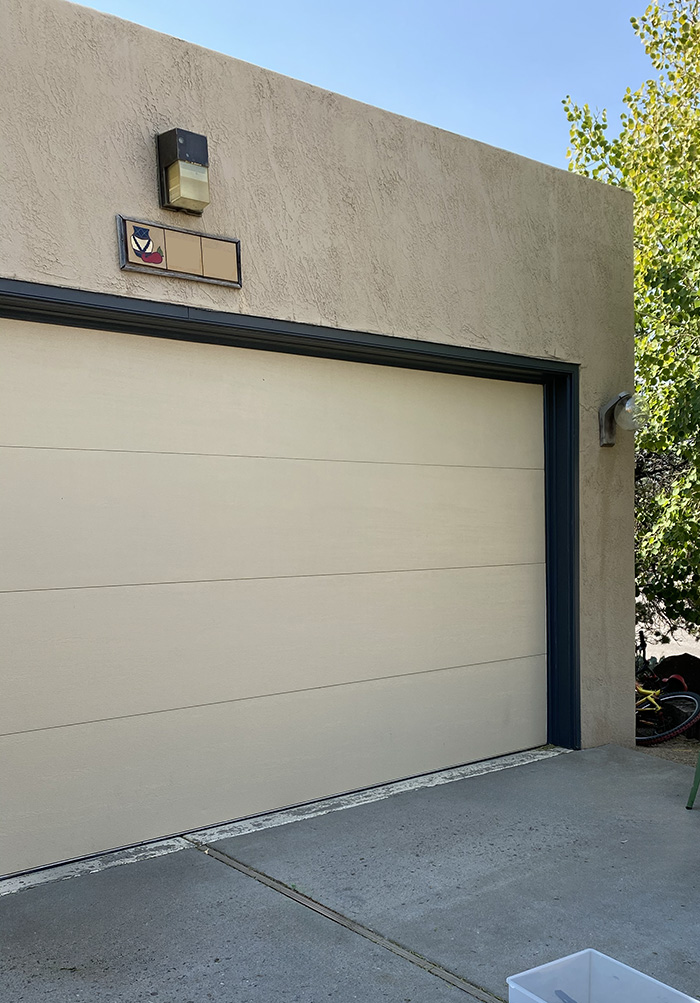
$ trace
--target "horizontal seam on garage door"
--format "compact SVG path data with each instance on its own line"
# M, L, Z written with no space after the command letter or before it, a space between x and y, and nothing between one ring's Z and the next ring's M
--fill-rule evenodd
M253 576L237 578L198 579L190 580L171 580L152 582L112 583L89 585L61 586L49 586L42 588L0 589L0 595L45 592L128 588L157 587L176 585L210 584L254 581L271 581L300 579L354 577L374 575L415 574L445 571L474 570L484 570L506 568L546 566L544 560L534 562L521 562L514 564L454 566L427 568L379 570L348 572L333 572L299 575Z
M413 672L399 673L318 685L270 693L265 693L175 707L161 708L154 710L79 721L9 732L0 734L1 738L65 728L78 727L100 723L123 720L160 714L177 713L209 707L267 699L283 696L361 685L395 679L411 678L459 669L466 669L543 657L547 654L545 651L484 661L418 670Z
M441 468L499 470L521 470L544 471L543 464L532 466L485 464L440 463L416 461L381 460L328 457L290 456L267 454L212 453L208 452L168 450L147 450L89 447L46 446L13 444L0 444L0 448L8 449L77 452L112 453L142 455L196 456L216 458L232 458L305 462L363 464L386 466L436 467Z

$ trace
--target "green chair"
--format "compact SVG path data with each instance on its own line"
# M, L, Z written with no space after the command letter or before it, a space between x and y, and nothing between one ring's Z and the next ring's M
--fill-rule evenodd
M699 755L696 767L693 784L686 807L689 810L693 808L694 803L700 784L700 755Z

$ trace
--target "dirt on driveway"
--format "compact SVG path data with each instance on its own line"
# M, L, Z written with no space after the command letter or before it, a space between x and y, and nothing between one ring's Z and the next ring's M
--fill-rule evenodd
M700 740L682 735L658 745L649 747L637 746L641 751L665 759L695 767L700 753Z

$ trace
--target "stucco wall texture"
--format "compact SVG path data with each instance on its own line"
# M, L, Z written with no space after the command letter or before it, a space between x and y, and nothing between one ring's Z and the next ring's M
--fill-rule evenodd
M632 742L633 562L633 442L624 432L613 450L598 446L597 407L612 394L631 387L633 375L632 200L626 193L328 92L95 11L58 0L4 0L0 14L2 169L0 173L0 276L281 319L569 361L581 364L581 624L583 743ZM115 213L242 239L243 286L241 290L119 270ZM154 136L174 126L208 135L212 201L201 220L158 208Z

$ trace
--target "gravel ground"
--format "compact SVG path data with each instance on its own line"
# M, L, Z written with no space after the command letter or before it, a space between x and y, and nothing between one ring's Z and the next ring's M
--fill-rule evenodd
M690 739L682 735L674 739L656 746L646 747L637 747L640 751L665 759L695 767L700 753L700 741L696 739Z

